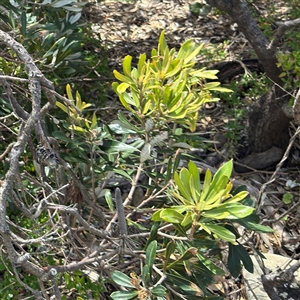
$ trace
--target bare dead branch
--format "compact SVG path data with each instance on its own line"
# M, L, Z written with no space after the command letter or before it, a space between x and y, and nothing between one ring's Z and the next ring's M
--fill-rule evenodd
M295 27L300 25L300 18L283 22L276 22L276 24L278 27L276 33L274 37L270 43L267 48L270 49L276 49L280 44L280 42L282 39L286 30L290 28Z

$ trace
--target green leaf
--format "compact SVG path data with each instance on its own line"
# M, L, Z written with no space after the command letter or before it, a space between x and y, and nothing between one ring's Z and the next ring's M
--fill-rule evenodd
M231 203L238 202L244 199L248 196L249 193L246 191L242 191L236 194L232 197L227 200L226 199L226 203Z
M96 128L97 126L97 117L95 112L94 111L92 118L92 123L90 129L92 130Z
M114 282L119 285L125 287L130 288L134 288L134 287L131 283L131 278L127 276L127 275L117 270L111 273L111 277ZM129 299L131 299L130 297Z
M187 211L182 222L181 221L181 226L183 226L183 227L187 226L193 222L193 221L196 217L195 213L192 211Z
M145 66L145 62L147 57L145 53L144 53L140 55L137 68L138 72L138 75L141 76L143 69Z
M21 30L20 28L22 36L22 37L26 37L27 27L27 19L25 11L22 11L21 16Z
M122 122L120 123L119 123L121 127L130 129L131 130L136 133L143 133L144 131L144 129L141 129L137 127L132 124L131 123L125 116L121 111L118 114L118 119ZM112 123L117 123L117 121L116 121Z
M197 292L197 299L199 299L199 295L203 295L203 293L202 291L194 282L187 279L187 276L184 277L183 275L176 273L178 274L174 274L170 273L169 275L168 273L168 279L172 282L174 286L178 286L178 288L188 295L190 295L195 295ZM191 297L189 296L188 299L191 299Z
M204 209L206 210L210 210L214 208L215 207L219 207L222 200L223 195L224 197L225 190L223 189L215 189L211 191L213 192L209 194L205 200L205 205ZM214 193L213 194L213 195L210 194Z
M73 0L57 0L53 2L50 5L55 8L57 8L61 7L66 6L73 3L75 1Z
M154 222L151 228L150 233L150 234L145 247L149 247L148 246L152 241L157 239L157 232L160 226L160 223L159 222L155 222L155 224Z
M131 176L125 171L119 168L114 168L113 171L117 174L121 175L122 176L130 181L132 180L132 176Z
M68 115L69 111L66 105L63 104L57 101L56 102L56 106L58 107L66 113L67 113Z
M131 77L131 68L132 56L128 55L123 59L123 71L126 76Z
M173 69L166 73L164 77L166 78L166 79L176 75L178 73L182 71L183 61L179 61L175 67Z
M190 72L190 75L193 76L200 78L208 79L215 80L213 79L217 79L219 78L215 75L220 71L216 70L209 70L201 69L199 70L198 70Z
M205 3L205 4L197 2L196 2L189 4L190 12L191 10L192 14L199 16L200 15L205 16L209 14L212 8L211 6Z
M198 55L202 48L203 48L204 44L200 44L199 46L186 56L184 58L184 63L185 65L189 63ZM192 44L193 46L194 49L194 44Z
M151 279L151 274L152 268L151 268L146 264L145 264L142 269L142 278L144 286L149 286Z
M238 219L246 217L251 214L254 210L254 208L252 207L246 206L239 203L224 203L216 206L216 208L210 208L210 210L208 210L202 213L203 216L207 218L218 219L223 219L227 218L228 219Z
M207 196L209 192L209 188L212 180L212 174L210 170L208 169L207 168L205 175L204 182L202 187L202 191L200 197L200 202L202 202L206 199L206 195Z
M66 134L60 131L55 131L53 132L52 133L53 137L59 140L63 141L67 143L70 143L68 142L72 143L73 141L65 135Z
M174 253L175 249L175 243L172 241L171 241L167 244L165 252L165 264L169 264L171 255Z
M232 159L230 160L221 166L215 174L213 178L212 182L210 186L210 191L215 190L215 189L218 191L225 188L230 177L233 169L233 161Z
M129 77L122 74L116 70L114 70L113 73L116 79L117 79L122 82L127 83L131 85L132 84L134 84L133 80Z
M129 145L125 143L114 140L103 140L103 144L100 148L104 151L108 153L113 153L120 152L124 153L125 152L134 153L132 152L137 152L138 150L137 148Z
M247 217L248 216L252 214L255 209L255 208L247 206L237 203L231 203L231 205L226 207L230 213L232 215L236 216L238 219Z
M119 134L128 134L128 133L132 134L136 134L136 131L135 131L130 128L125 124L117 120L115 121L114 121L110 124L108 126L114 133Z
M178 175L178 172L175 172L174 175L174 180L179 190L183 197L182 200L183 202L184 200L183 204L188 205L192 205L193 203L191 194L189 192L189 187L187 183L188 182L189 172L184 168L180 171L180 175ZM186 184L185 185L182 179L186 182ZM185 175L186 177L187 180L185 180ZM184 171L185 170L187 171Z
M159 297L164 297L166 294L166 289L165 287L161 285L159 285L155 286L155 287L151 289L151 293L156 296Z
M159 214L160 220L163 220L170 223L181 223L183 219L184 218L182 214L179 213L175 210L171 208L167 208L159 211ZM152 219L154 221L158 221L154 219L156 218L155 217L158 212L154 213Z
M106 189L105 193L105 197L106 203L107 203L109 208L111 212L114 212L114 206L112 197L111 192L109 189Z
M243 246L239 244L235 245L229 244L228 266L230 272L233 277L238 277L242 267L240 261L242 261L244 266L248 272L253 273L253 263L248 253Z
M187 249L179 258L167 265L167 269L172 269L177 265L179 265L183 263L183 262L188 260L197 256L198 250L198 249L194 247L190 247L192 248Z
M130 88L130 84L123 82L122 83L118 85L117 90L118 93L121 94L125 92L128 88L129 86Z
M206 223L205 226L208 229L217 236L221 239L228 242L232 243L236 243L236 238L234 234L233 233L222 226L217 225L213 224L210 224ZM201 225L203 225L202 223Z
M207 90L205 89L209 90L213 88L215 88L219 86L220 86L221 83L219 82L209 82L204 85L204 90Z
M214 274L217 275L221 276L222 275L225 273L224 270L219 267L209 259L200 253L200 251L199 250L197 256L200 262L210 271Z
M192 177L191 178L193 181L193 186L194 190L196 193L197 194L195 198L194 198L197 202L197 199L200 195L201 186L200 183L200 178L199 171L196 165L193 161L191 161L188 163L188 167L190 174L191 172Z
M211 209L207 211L203 211L201 215L205 218L210 219L220 220L225 219L236 219L236 217L234 216L230 216L230 214L225 207L220 207L216 206L215 208L211 208Z
M67 40L67 38L66 37L62 37L56 41L52 46L43 56L44 57L52 56L56 55L53 53L57 53L55 54L59 53L54 51L57 50L64 46L64 44Z
M287 205L291 203L292 203L293 197L294 197L293 194L289 193L285 193L282 198L282 202Z
M166 32L162 31L159 38L158 50L160 55L164 55L165 53L169 51L169 49L165 39L165 33Z
M117 292L113 292L110 296L113 300L129 300L134 298L137 297L138 293L138 291L133 291L129 292L125 291L115 291Z
M215 88L211 88L208 90L212 91L216 91L220 92L229 93L233 92L233 90L227 88L221 87L217 87Z
M155 240L151 242L146 249L146 263L149 267L149 268L151 271L156 257L157 245L157 241Z
M259 224L260 220L258 216L257 215L253 213L245 218L235 220L235 221L243 226L248 229L257 232L263 232L267 233L274 232L274 230L270 227Z

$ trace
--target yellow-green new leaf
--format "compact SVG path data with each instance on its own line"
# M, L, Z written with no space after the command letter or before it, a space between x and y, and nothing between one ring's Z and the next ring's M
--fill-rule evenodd
M215 192L214 190L214 195L210 197L210 193L208 196L206 200L205 201L205 206L204 210L209 210L215 207L218 207L220 204L222 200L222 198L225 192L225 190L216 190Z
M247 197L249 193L246 191L242 191L240 192L234 196L230 198L230 199L226 201L226 203L230 203L239 202Z
M192 39L188 39L190 40L185 41L180 48L178 52L177 57L179 59L184 59L186 58L193 52L195 45L194 41Z
M92 118L92 122L90 130L91 129L92 130L96 128L97 126L97 117L94 111Z
M79 126L74 125L70 125L69 128L69 129L73 129L78 132L84 133L87 131L85 129Z
M183 218L184 218L182 214L179 213L175 210L171 208L165 208L167 209L162 209L160 212L160 218L165 221L170 223L179 224L182 222Z
M194 188L198 196L200 195L201 188L200 179L199 171L196 165L193 161L189 161L188 165L188 169L192 176L191 175L191 179L195 182L193 183L194 187Z
M66 85L66 89L67 95L69 100L73 100L73 98L71 90L70 84L68 84Z
M184 63L185 65L192 61L199 53L203 47L204 44L202 44L199 46L191 53L185 58L184 59Z
M187 182L188 184L189 177L189 173L185 172L184 171L184 175L183 175L182 171L184 170L183 168L180 172L180 177L177 172L175 172L174 177L175 182L177 186L185 201L184 205L185 204L188 205L192 205L193 203L191 195L189 191L188 186L188 185L184 183ZM184 180L183 182L182 178L183 176L188 176L187 181ZM186 168L185 170L187 171Z
M208 70L202 69L200 70L193 71L189 74L192 76L198 77L199 78L210 79L215 80L213 79L217 79L219 78L215 75L220 71L216 70Z
M176 75L177 73L181 72L182 67L183 63L182 59L181 61L178 61L177 65L170 71L165 74L165 77L166 79Z
M202 191L200 197L200 201L203 202L206 198L209 192L210 185L212 181L212 174L210 170L208 169L207 168L205 175L204 182L202 187Z
M120 80L119 81L127 83L132 84L134 83L130 77L126 76L125 76L116 70L114 70L113 73L116 79Z
M203 89L206 90L210 90L210 89L218 87L220 84L220 82L209 82L205 84Z
M126 76L131 77L131 68L132 56L128 55L123 59L123 71Z
M165 39L165 32L163 31L162 30L159 40L158 48L159 52L160 55L164 55L167 52L169 52L169 49Z
M68 108L63 104L57 101L56 102L56 106L63 110L64 112L68 114Z
M215 88L211 88L208 90L213 91L223 92L230 93L234 91L232 90L227 88L221 87L217 87ZM219 98L216 98L216 100L219 100Z
M144 69L146 66L145 67L146 62L146 58L147 58L145 53L144 53L140 55L137 68L138 72L138 76L142 76L140 75L144 74Z
M81 109L82 111L87 108L93 105L90 103L82 102Z
M184 219L182 221L180 225L184 227L192 223L195 218L196 218L196 214L192 211L187 211L185 215L184 214Z
M117 90L118 93L121 94L126 91L129 86L130 88L130 84L123 82L122 83L118 85Z

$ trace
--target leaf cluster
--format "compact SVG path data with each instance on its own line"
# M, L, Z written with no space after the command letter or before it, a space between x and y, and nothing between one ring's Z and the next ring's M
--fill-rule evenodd
M191 131L196 130L196 124L199 109L206 103L219 100L211 95L211 91L230 92L228 89L221 87L219 82L215 81L206 82L207 79L212 80L216 80L218 70L194 69L195 59L204 45L196 46L192 40L187 40L180 48L178 52L174 49L169 49L165 39L164 32L162 32L159 41L158 48L152 50L151 57L148 61L145 54L141 54L138 63L137 68L132 68L131 64L132 56L126 56L123 61L123 74L114 70L114 75L122 83L113 83L113 87L125 109L131 112L141 119L150 116L158 121L171 122L188 125Z

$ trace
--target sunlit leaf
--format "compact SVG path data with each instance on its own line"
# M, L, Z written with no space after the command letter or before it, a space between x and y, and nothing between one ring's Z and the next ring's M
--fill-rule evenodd
M236 244L236 238L234 234L230 231L222 226L217 225L213 224L205 224L206 227L213 233L223 240L234 244L235 242Z
M193 204L193 201L190 193L189 192L189 188L186 184L188 183L189 177L189 171L184 168L180 171L180 175L176 172L175 171L174 178L175 182L178 187L178 188L184 199L184 203L187 205L189 205ZM183 176L187 176L187 180L182 180ZM186 172L183 171L187 170L186 171Z
M137 68L139 76L141 76L142 72L143 74L143 69L145 66L146 58L146 54L144 53L140 55Z
M231 203L238 202L244 199L248 196L249 193L246 191L242 191L238 193L229 199L225 201L227 202L225 203Z
M71 87L70 84L68 84L66 85L66 89L67 95L69 100L73 100L73 96L71 91Z
M191 211L187 211L185 215L184 214L184 219L182 220L181 225L184 227L192 223L196 216L196 214L195 213Z
M160 210L159 215L160 219L170 223L181 223L184 217L179 213L175 210L171 208L168 208ZM155 213L152 218L152 220L155 220L154 215L155 217Z
M188 165L188 169L192 176L193 177L191 177L194 183L194 188L198 195L200 195L201 186L200 183L200 178L199 171L196 165L193 161L189 161Z
M93 113L92 119L92 123L90 129L95 129L97 126L97 117L95 113Z
M125 92L128 88L129 86L130 88L130 84L123 82L122 83L118 85L117 90L117 92L121 94Z
M121 81L122 82L123 82L127 83L132 84L133 82L131 78L122 74L116 70L114 70L113 73L116 78L117 79Z
M125 75L126 76L131 77L131 66L132 56L128 55L124 57L123 62L123 71Z
M67 107L65 107L67 106L63 104L58 101L56 101L56 106L63 110L64 112L68 114L69 112Z

